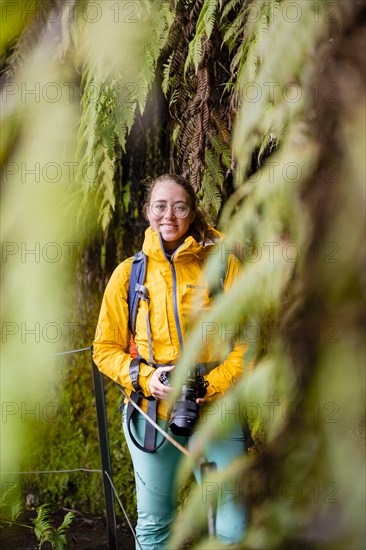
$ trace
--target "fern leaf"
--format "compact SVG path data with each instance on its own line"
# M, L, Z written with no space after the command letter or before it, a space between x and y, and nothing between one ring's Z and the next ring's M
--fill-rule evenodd
M218 186L222 191L223 182L224 180L223 175L222 168L219 161L219 157L213 151L208 148L205 153L205 163L207 167L211 177L217 187Z
M177 100L179 95L179 92L177 88L173 91L173 92L170 98L169 103L169 108L171 108Z
M256 40L259 44L260 43L263 37L268 31L268 27L269 27L268 23L268 19L267 15L263 13L259 19L259 22L256 28Z
M2 494L0 496L0 509L3 507L7 506L7 505L11 499L11 498L14 493L14 492L19 488L15 485L8 489Z
M244 45L242 44L237 50L231 62L230 67L230 68L232 75L231 79L228 81L232 84L235 80L235 83L237 83L237 79L236 70L239 65L244 57Z
M203 13L202 22L205 34L207 38L211 38L210 37L212 33L215 22L215 16L216 10L218 6L218 0L206 0L206 1L202 9L201 14ZM197 22L197 28L199 28L200 21Z
M15 485L6 491L5 491L0 500L0 509L4 509L3 515L8 519L11 525L15 523L24 510L23 500L19 493L19 485Z
M221 21L223 21L226 17L227 19L228 14L238 6L239 4L242 8L247 2L247 0L237 0L229 0L225 6L222 12L221 17Z
M64 550L67 542L66 537L64 533L59 533L57 530L53 535L52 540L50 540L50 541L52 545L52 550Z
M221 195L215 184L213 179L207 170L203 174L202 182L202 186L204 191L205 201L207 200L207 205L212 205L214 209L216 214L219 212L221 205L222 200Z
M49 516L49 504L42 504L37 510L37 514L36 518L32 520L34 527L34 532L39 542L39 549L43 543L43 542L50 541L50 538L52 538L52 533L53 529L50 523Z
M250 48L246 59L242 58L238 72L238 80L244 79L242 73L245 69L245 80L247 84L254 82L257 70L257 55L256 44L257 43L253 42Z
M24 510L23 501L21 497L18 497L15 501L11 503L9 511L10 512L11 524L15 523Z
M212 109L210 114L215 124L221 138L224 143L228 143L229 141L229 132L222 119L219 112L216 111L216 109Z
M223 141L217 132L213 132L211 136L211 142L214 148L215 152L221 159L222 164L225 168L229 169L231 165L231 153L230 149L227 144Z
M170 78L170 73L172 62L173 57L174 55L174 51L169 57L167 63L164 64L162 87L162 89L164 94L166 97L168 93L171 86L172 82Z
M78 179L82 185L85 194L97 192L101 205L99 219L104 229L110 221L115 202L113 190L113 182L108 175L108 170L104 164L106 154L111 162L115 155L115 144L117 139L124 152L126 147L126 136L134 124L137 105L141 113L144 111L149 91L155 78L157 62L162 48L168 39L170 28L174 20L174 13L165 1L158 7L145 0L140 6L141 20L151 31L141 43L141 49L134 60L138 63L133 83L136 89L130 90L131 81L123 68L125 64L121 55L117 63L103 62L103 54L91 47L84 61L82 80L83 95L82 100L83 111L80 123L76 153L79 162ZM89 164L93 164L98 175L93 182L83 181L82 171ZM170 84L170 68L166 68L166 85ZM168 61L172 64L174 56ZM88 204L86 199L82 205ZM80 42L85 34L80 37ZM127 93L119 93L120 90Z
M188 54L185 62L184 69L184 73L185 75L191 63L193 63L195 68L196 73L198 71L198 67L201 61L202 53L202 49L201 36L196 35L189 45Z
M172 140L174 144L177 142L178 135L180 131L180 126L179 124L175 126L173 131L172 134Z
M210 38L215 22L215 15L218 3L218 0L205 0L196 24L196 32L194 37L189 44L187 56L184 67L184 75L185 75L191 63L193 63L197 74L199 65L202 59L202 40Z
M64 550L66 543L66 537L64 531L69 528L75 516L72 512L68 512L64 517L62 524L57 528L54 534L52 544L54 550Z
M227 43L229 47L229 51L231 52L237 44L240 35L242 35L244 31L244 20L247 13L247 9L242 9L234 21L234 22L229 25L227 30L224 35L223 40L223 44Z

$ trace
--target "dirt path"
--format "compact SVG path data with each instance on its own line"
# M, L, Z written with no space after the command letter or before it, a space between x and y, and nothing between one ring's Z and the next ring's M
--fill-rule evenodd
M68 542L66 548L69 550L109 550L105 518L92 516L87 514L76 515L70 527L67 531L66 537ZM9 527L2 522L0 530L0 550L38 550L38 545L34 532L30 529L16 525ZM118 534L119 550L134 550L135 547L133 535L127 525L122 524L118 524ZM31 520L35 517L35 513L30 511L26 511L18 522L32 526ZM60 510L60 513L52 515L55 525L59 527L66 512ZM42 546L42 550L47 550L52 547L47 543Z

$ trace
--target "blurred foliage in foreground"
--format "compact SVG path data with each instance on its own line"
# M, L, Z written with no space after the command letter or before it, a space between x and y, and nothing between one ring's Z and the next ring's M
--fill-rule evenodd
M14 14L14 30L4 47L5 137L0 153L7 180L3 197L5 241L17 244L30 241L81 242L76 290L69 278L74 264L60 271L60 263L34 266L30 261L14 263L16 247L6 249L13 262L6 262L3 291L8 297L3 309L10 344L22 322L57 323L78 332L50 346L35 345L31 338L6 348L6 401L15 405L8 409L3 441L18 441L17 447L8 444L4 469L11 469L24 441L24 426L15 406L40 402L43 419L32 423L47 444L34 435L28 468L99 467L88 359L76 357L56 380L65 390L54 398L65 411L47 419L51 393L39 398L36 371L44 378L50 363L41 370L37 357L52 350L89 345L104 284L115 264L138 247L144 225L138 215L142 178L170 169L190 175L202 201L219 220L229 250L234 248L243 262L242 276L231 292L217 300L217 308L198 322L181 363L182 369L188 366L202 341L203 322L217 328L216 337L220 348L232 327L250 343L249 358L257 364L217 407L237 412L231 419L246 413L258 444L255 451L190 495L190 505L179 515L171 546L177 549L204 520L208 486L222 499L231 480L249 513L248 531L239 548L360 548L364 543L364 328L363 301L365 253L363 241L365 152L365 2L290 1L184 0L157 4L140 1L138 15L123 7L134 3L76 2L64 6L75 16L61 18L57 27L45 24L48 18L21 22ZM100 479L94 474L67 474L63 477L28 479L47 500L97 510L102 507ZM108 386L114 478L125 503L132 505L132 478L115 408L116 392ZM76 100L61 103L23 101L12 85L58 82L73 82ZM19 180L19 167L28 162L75 162L71 187L44 177L46 184ZM208 413L204 431L208 439L218 432ZM59 61L49 68L44 59L51 53L50 37ZM83 241L97 221L101 229L89 245ZM53 296L66 308L67 314L50 309ZM209 268L212 279L219 271L217 253ZM33 116L43 123L31 135L26 132L28 121L36 129ZM206 540L197 547L218 549L218 542ZM63 204L73 204L65 224ZM62 3L49 3L50 8L62 13ZM90 21L100 8L101 21ZM53 369L61 370L59 358Z
M243 262L241 281L218 303L214 312L200 320L184 355L184 364L188 366L202 338L203 323L214 323L216 327L238 327L238 337L262 334L252 339L257 366L219 403L227 429L236 415L246 413L254 431L261 435L263 445L260 453L249 454L223 474L210 477L205 487L197 489L192 505L177 522L171 547L178 547L187 535L187 524L196 527L205 512L198 505L207 494L207 488L215 488L219 503L230 497L231 481L236 489L234 497L246 505L249 515L248 531L238 548L362 548L365 541L365 501L364 336L365 332L364 301L365 249L364 245L365 109L365 3L339 2L331 25L325 23L325 12L315 21L312 2L301 2L301 17L295 22L286 20L283 10L291 3L282 2L268 31L255 46L261 60L254 81L262 95L256 103L243 102L235 127L233 149L238 166L246 167L264 131L283 134L280 144L258 172L247 179L240 171L236 174L236 189L225 206L221 220L228 245L240 242ZM209 413L205 430L208 438L214 438L218 428L211 422ZM218 541L205 540L196 548L219 549ZM297 95L297 101L292 103L286 93L291 87ZM278 88L273 101L270 97L270 81ZM219 262L213 257L211 273ZM249 81L243 74L243 90ZM195 450L198 457L202 451L203 444Z
M5 32L1 34L2 136L0 153L2 174L1 234L2 242L2 278L1 295L2 317L1 386L2 413L1 440L1 491L16 482L16 474L7 473L22 470L48 470L87 467L98 469L100 463L94 416L82 419L83 409L93 405L89 360L78 361L63 395L67 371L60 358L50 357L54 353L77 347L89 346L96 323L90 317L89 299L79 298L77 267L87 242L94 238L103 200L98 192L88 194L87 190L98 178L98 159L89 158L89 164L81 163L79 152L84 147L80 103L85 87L79 76L93 70L95 92L100 95L118 78L124 81L137 72L145 53L143 45L147 39L147 22L156 15L156 7L141 3L141 18L138 26L129 24L127 14L116 21L108 3L58 2L1 2L1 17ZM54 502L62 503L65 494L69 494L67 504L84 503L73 496L72 485L80 484L72 477L43 477L41 482L32 488L42 502L50 495ZM80 493L90 505L95 501L94 510L102 507L100 473L85 474ZM68 424L75 416L79 425ZM86 481L92 475L92 484ZM109 184L104 176L103 185Z

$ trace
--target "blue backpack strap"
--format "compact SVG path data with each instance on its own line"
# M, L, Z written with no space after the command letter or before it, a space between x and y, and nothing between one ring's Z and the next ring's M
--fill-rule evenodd
M134 255L131 268L128 295L129 319L129 328L133 336L135 333L135 328L137 311L140 299L141 299L141 292L138 291L143 285L146 276L147 258L145 254L141 250Z
M149 300L149 295L148 290L144 285L147 267L147 257L142 250L134 255L131 268L128 295L129 319L129 329L134 337L135 331L137 311L140 300ZM127 426L130 437L134 444L141 450L149 453L153 453L163 445L165 438L156 446L156 429L150 423L146 423L144 443L143 446L136 440L131 431L130 423L135 409L129 401L127 408ZM137 358L132 360L130 366L130 374L134 390L129 397L136 403L144 396L138 383L139 367L141 362L147 364L147 361L138 356ZM157 401L152 397L145 397L148 401L148 414L156 423L157 413ZM152 361L151 332L149 321L149 314L147 314L148 332L150 355L150 361ZM166 432L168 428L168 421L167 419Z

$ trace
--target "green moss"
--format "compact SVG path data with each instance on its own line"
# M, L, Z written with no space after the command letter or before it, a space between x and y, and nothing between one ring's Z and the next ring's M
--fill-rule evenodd
M101 464L90 355L88 351L54 358L52 367L59 373L57 387L50 388L46 403L40 403L38 416L32 434L32 439L26 443L27 451L22 467L23 471L71 470L80 468L100 470ZM64 507L95 514L103 514L105 506L103 486L101 473L80 471L67 473L27 475L22 481L23 493L36 495L36 504L46 502L55 507ZM117 410L120 402L120 392L112 381L104 377L106 403L113 481L115 487L130 519L134 520L136 513L133 468L121 426L121 413ZM84 306L86 299L80 299L83 304L74 314L75 329L72 338L64 342L64 350L85 348L92 343L100 304L99 295L88 298L88 306ZM116 500L116 511L118 516L123 512Z

